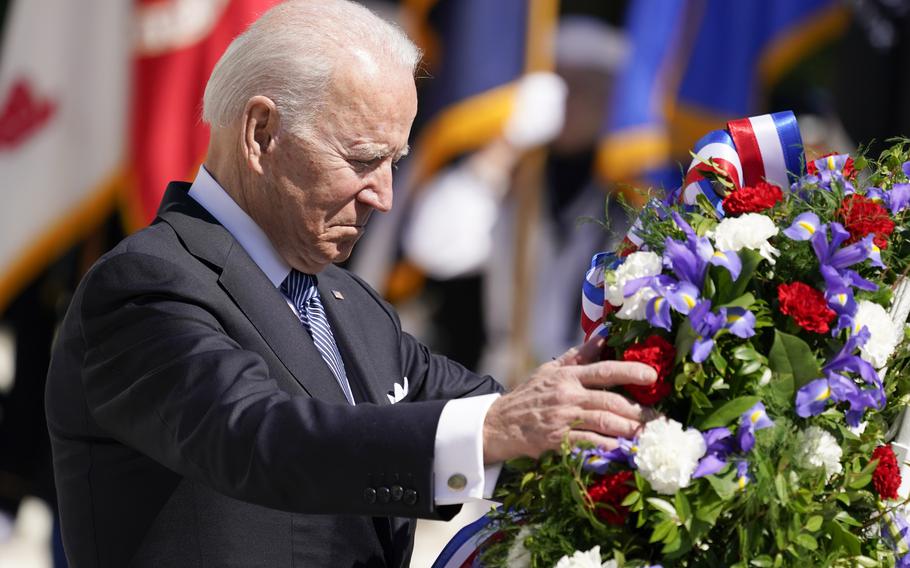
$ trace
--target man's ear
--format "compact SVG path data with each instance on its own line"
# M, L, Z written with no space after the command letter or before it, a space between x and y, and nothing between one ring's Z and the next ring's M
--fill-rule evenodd
M263 174L263 159L269 152L273 151L277 143L277 136L279 129L279 117L275 103L267 97L258 95L249 99L246 103L243 116L242 143L243 154L249 167L258 174Z

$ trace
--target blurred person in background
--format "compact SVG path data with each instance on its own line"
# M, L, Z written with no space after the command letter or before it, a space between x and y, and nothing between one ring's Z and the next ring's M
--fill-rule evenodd
M608 191L594 176L594 154L614 73L623 65L628 52L622 32L591 16L572 15L561 18L556 35L556 74L538 73L527 75L520 81L514 109L501 137L434 176L416 195L403 237L403 249L408 258L437 281L479 274L483 280L482 312L484 320L485 341L478 369L500 377L520 375L523 370L554 357L581 339L578 317L580 302L578 274L583 274L594 251L612 247L625 232L629 220L616 199L608 201ZM531 281L515 279L519 215L516 195L521 191L540 191L541 205L531 221L528 246L534 262ZM516 167L528 152L545 145L547 152L543 188L515 187L530 180L515 175ZM527 327L530 361L515 343L515 310L528 310ZM438 301L464 304L464 297L446 296ZM517 305L518 287L526 287L525 304Z

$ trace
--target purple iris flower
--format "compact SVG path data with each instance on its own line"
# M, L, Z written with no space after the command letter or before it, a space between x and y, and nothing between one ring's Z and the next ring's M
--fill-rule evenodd
M734 335L741 338L745 338L752 337L755 333L754 328L756 321L755 315L751 311L738 307L726 308L726 322L725 327Z
M620 463L636 469L634 458L637 448L636 441L619 437L617 439L619 446L609 451L599 447L586 449L573 448L572 453L573 456L581 456L583 469L601 475L605 475L613 463Z
M801 417L806 418L820 414L824 411L831 397L831 390L829 386L829 382L827 378L821 378L809 382L798 390L795 402L797 415Z
M853 324L853 320L857 306L851 286L844 286L840 281L834 286L829 286L826 288L825 295L828 307L832 309L838 316L836 323L832 331L832 335L837 335L841 330L851 328Z
M726 321L726 310L721 307L718 313L711 312L711 300L702 300L689 313L690 322L697 335L692 347L692 361L700 363L707 359L714 345L714 338L718 331L724 328Z
M810 240L820 264L830 266L836 269L843 269L868 259L870 255L872 242L870 235L860 241L841 248L841 244L851 236L840 223L832 222L829 227L831 234L831 242L829 243L824 231L817 231Z
M736 465L736 469L737 473L736 477L736 481L739 489L743 490L751 480L751 478L748 474L748 462L744 460L742 461L738 461Z
M662 328L668 331L672 331L672 323L670 309L670 304L664 296L656 296L650 300L646 308L646 317L648 322L653 326Z
M680 280L688 281L700 287L704 281L705 272L707 265L707 259L714 250L704 251L692 246L691 238L685 243L667 237L665 241L664 259L669 265Z
M835 403L846 402L850 405L845 415L847 423L853 427L857 426L868 408L882 409L886 401L883 388L880 379L871 364L853 353L868 341L869 333L865 325L860 331L851 335L840 352L833 357L823 368L824 377L810 382L798 390L796 397L796 410L798 415L804 418L817 415L824 411L830 401ZM869 387L863 389L854 379L844 376L843 372L850 372L859 375Z
M812 212L807 212L801 214L795 218L792 224L782 232L789 238L796 241L805 241L810 239L814 234L820 230L824 230L824 225L822 225L818 216Z
M843 347L821 370L826 374L849 371L860 375L865 382L877 386L881 386L881 382L873 366L862 358L854 354L856 350L864 345L870 339L870 333L864 325L859 331L851 335L845 343Z
M667 290L666 298L674 310L687 316L698 302L699 290L694 284L685 281L681 281L671 286Z
M727 458L734 450L734 440L732 432L728 428L722 427L710 429L702 433L706 448L706 454L699 462L695 470L692 475L693 479L715 474L724 468L727 463Z
M906 208L910 203L910 183L900 183L894 184L888 195L887 204L889 209L892 214L896 214Z
M692 228L676 211L671 213L675 222L686 235L685 243L668 238L665 243L664 258L680 280L688 281L699 287L703 285L707 264L725 267L730 273L733 280L737 279L741 271L741 261L737 253L733 251L715 251L709 240L705 237L699 237Z
M730 274L732 280L737 280L740 274L742 267L742 262L737 252L733 251L714 251L708 262L714 266L721 266L727 269Z
M737 431L737 441L741 450L745 452L751 451L755 443L755 433L756 431L770 427L774 425L773 421L768 416L764 404L758 401L755 405L741 415L739 427Z
M691 283L683 281L662 285L654 286L659 295L651 299L646 307L646 318L653 325L671 331L672 325L670 310L671 307L676 311L685 315L689 314L698 301L699 290Z

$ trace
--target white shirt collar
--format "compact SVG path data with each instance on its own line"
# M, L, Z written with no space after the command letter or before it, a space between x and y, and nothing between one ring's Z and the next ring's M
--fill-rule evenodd
M255 263L265 274L277 289L291 272L290 267L278 253L264 232L255 222L225 191L202 165L189 191L189 195L211 214L239 243Z

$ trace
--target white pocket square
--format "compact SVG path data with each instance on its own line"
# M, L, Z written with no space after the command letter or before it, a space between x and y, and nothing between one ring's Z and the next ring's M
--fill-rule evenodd
M408 379L405 375L403 378L403 386L397 383L394 384L393 390L387 393L387 396L391 404L394 404L400 401L406 397L408 393Z

